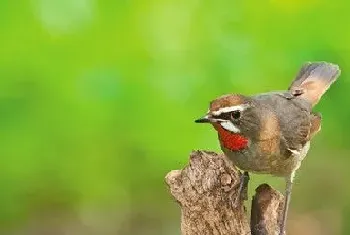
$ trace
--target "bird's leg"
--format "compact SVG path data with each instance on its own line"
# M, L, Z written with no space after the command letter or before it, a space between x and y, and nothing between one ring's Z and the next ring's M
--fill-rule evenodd
M294 180L295 171L293 171L290 175L286 177L286 185L285 196L284 207L282 213L282 219L280 225L280 231L279 235L283 235L287 234L285 232L287 220L289 206L292 192L293 178Z
M247 200L248 198L248 185L250 178L249 173L247 171L243 171L245 172L241 175L241 179L239 191L239 196L240 196L242 200Z
M240 201L243 201L248 199L248 184L250 179L248 171L247 173L245 170L243 174L241 173L239 186L237 195L234 199L232 204L233 206L233 208L235 208L239 205Z

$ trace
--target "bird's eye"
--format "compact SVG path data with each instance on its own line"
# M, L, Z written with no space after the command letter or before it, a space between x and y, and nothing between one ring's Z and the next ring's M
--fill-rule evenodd
M239 119L241 115L241 112L238 110L234 110L236 111L233 111L229 114L231 114L230 117L231 115L231 119Z

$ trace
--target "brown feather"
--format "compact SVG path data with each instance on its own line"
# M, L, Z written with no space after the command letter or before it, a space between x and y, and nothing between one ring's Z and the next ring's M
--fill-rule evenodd
M310 119L311 124L310 131L310 137L309 137L310 139L314 137L321 129L321 122L322 118L320 113L311 113L311 119L310 117L311 121Z
M233 94L229 94L227 95L221 96L214 100L210 102L210 111L216 111L220 109L220 108L237 105L243 104L245 101L245 99L243 95Z
M339 66L331 63L323 62L307 62L301 69L299 73L289 88L289 89L294 96L299 96L304 99L308 101L313 106L317 104L321 97L335 80L337 79L341 72Z

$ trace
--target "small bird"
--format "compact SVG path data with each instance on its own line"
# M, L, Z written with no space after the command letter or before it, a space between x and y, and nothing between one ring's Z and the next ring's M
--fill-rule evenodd
M328 62L309 62L304 64L288 89L283 91L277 91L248 96L240 94L229 94L221 96L210 102L209 110L205 116L194 121L198 123L210 123L216 129L222 151L237 167L244 171L243 176L249 176L248 172L263 174L269 174L285 178L286 183L285 200L279 234L284 235L294 176L296 171L300 166L310 147L310 140L321 130L321 115L311 110L317 104L321 97L340 74L339 66ZM241 179L240 190L242 189L244 180Z

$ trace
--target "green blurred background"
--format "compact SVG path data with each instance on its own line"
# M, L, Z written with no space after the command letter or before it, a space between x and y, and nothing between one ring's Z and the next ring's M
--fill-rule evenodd
M186 165L191 149L207 149L219 151L216 133L207 125L195 125L193 121L207 111L209 100L224 93L239 92L247 95L272 90L286 89L304 61L323 60L338 63L344 72L339 80L327 93L316 109L323 113L323 130L314 140L311 150L296 178L291 208L290 234L350 234L350 173L349 140L350 102L348 72L350 68L350 5L349 1L297 0L244 1L230 0L209 1L187 0L152 0L148 1L116 0L1 0L0 8L0 235L180 235L180 210L168 192L164 180L165 173L173 169L179 169ZM250 190L251 195L258 184L268 182L282 191L284 184L283 179L253 175Z

